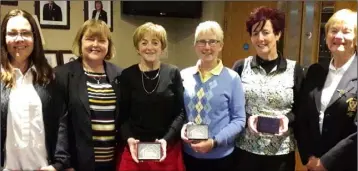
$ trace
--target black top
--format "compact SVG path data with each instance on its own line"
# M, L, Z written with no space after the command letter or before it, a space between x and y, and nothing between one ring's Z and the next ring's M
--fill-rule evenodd
M280 57L275 58L277 59L271 60L267 60L263 59L259 56L258 55L256 56L257 62L266 72L266 73L270 73L270 72L273 68L279 64L280 60L279 61Z
M179 138L181 128L185 120L185 113L183 102L183 87L179 69L174 66L166 64L161 64L159 70L157 70L142 73L137 63L124 70L120 78L121 97L120 110L119 116L122 124L120 129L123 141L127 142L128 138L132 137L141 141L153 141L156 139L164 138L168 143ZM159 75L156 77L158 71L159 71Z

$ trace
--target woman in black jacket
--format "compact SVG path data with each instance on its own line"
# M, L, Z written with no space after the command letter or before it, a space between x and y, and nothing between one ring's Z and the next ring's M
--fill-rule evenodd
M357 53L356 49L357 45L357 13L347 9L343 9L336 12L328 21L325 26L325 38L327 46L331 52L332 58L329 64L323 65L318 63L311 65L308 69L303 86L301 105L299 114L296 118L296 128L295 134L297 141L302 163L306 165L309 171L350 171L357 170L357 88Z
M4 18L1 27L1 157L1 167L6 170L61 170L68 165L69 157L67 150L67 141L61 121L61 105L57 98L55 83L53 72L44 55L39 29L32 15L23 10L14 9L8 12Z
M73 53L79 57L78 59L56 68L55 73L60 87L61 97L66 104L67 118L66 126L68 133L70 147L71 161L71 167L78 171L110 171L115 169L116 134L117 130L116 120L118 111L119 97L119 83L117 79L121 71L119 68L107 61L113 57L115 52L110 30L104 22L99 20L90 19L82 25L77 34L73 44Z
M103 22L108 23L107 18L107 12L103 9L103 5L101 1L95 1L95 10L93 10L92 15L92 19L95 19L105 21Z

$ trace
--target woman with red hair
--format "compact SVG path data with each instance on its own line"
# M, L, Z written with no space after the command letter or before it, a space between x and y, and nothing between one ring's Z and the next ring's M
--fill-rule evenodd
M247 31L250 36L252 44L256 51L256 56L250 56L242 60L236 62L233 69L240 74L243 85L246 101L247 126L245 131L240 134L236 142L238 162L238 170L263 171L294 171L295 167L295 141L293 133L293 124L297 107L298 95L303 74L302 68L297 62L287 59L281 55L277 49L277 44L284 30L285 23L283 13L275 9L264 7L259 7L252 12L246 23Z

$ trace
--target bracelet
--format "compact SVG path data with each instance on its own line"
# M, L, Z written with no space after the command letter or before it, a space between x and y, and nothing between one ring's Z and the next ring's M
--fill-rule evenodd
M212 138L211 144L212 142L212 148L216 148L217 146L217 141L213 139Z

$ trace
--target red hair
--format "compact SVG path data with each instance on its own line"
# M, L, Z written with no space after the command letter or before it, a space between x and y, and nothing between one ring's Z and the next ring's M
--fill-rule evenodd
M270 20L272 24L274 34L277 35L281 32L283 32L285 25L285 16L283 12L282 12L277 9L270 8L263 6L262 6L253 10L250 15L247 21L246 22L246 28L247 32L251 35L253 25L254 25L259 22L263 22L263 25L262 23L261 28L256 27L255 30L258 31L262 30L263 26L265 25L267 20ZM260 25L259 23L258 27Z

